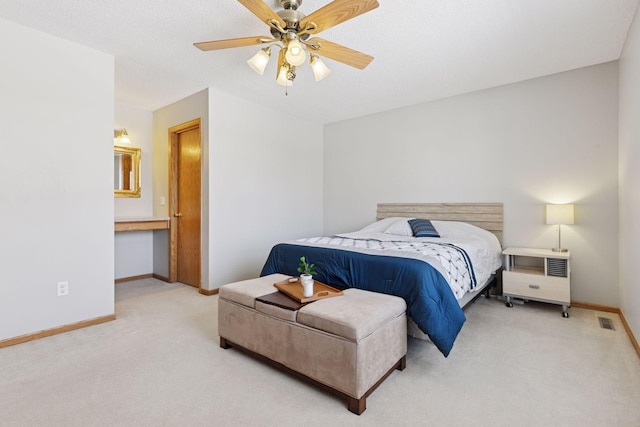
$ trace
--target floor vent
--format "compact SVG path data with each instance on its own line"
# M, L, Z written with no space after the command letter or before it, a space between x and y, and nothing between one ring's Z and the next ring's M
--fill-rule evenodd
M600 327L604 329L615 330L613 323L611 319L602 317L598 317L599 323L600 323Z

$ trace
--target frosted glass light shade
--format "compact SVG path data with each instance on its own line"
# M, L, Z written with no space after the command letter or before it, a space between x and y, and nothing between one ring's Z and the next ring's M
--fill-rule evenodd
M271 53L269 48L264 48L258 52L251 58L246 62L254 71L260 75L263 75L265 69L269 61Z
M281 66L276 81L278 84L286 87L292 85L293 81L292 81L287 78L287 74L289 70L289 66Z
M320 81L331 73L331 71L319 57L313 54L311 57L310 63L316 82Z
M300 42L296 40L291 40L287 45L285 56L287 62L293 66L300 66L305 62L306 58L306 53L302 46Z
M557 224L568 224L566 225L574 224L574 204L565 204L561 205L547 204L546 207L546 224L556 225Z

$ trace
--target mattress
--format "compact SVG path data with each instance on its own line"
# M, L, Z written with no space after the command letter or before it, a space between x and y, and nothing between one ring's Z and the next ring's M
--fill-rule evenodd
M478 290L480 286L488 282L492 274L502 266L501 246L496 236L492 233L467 223L454 221L430 221L441 237L430 237L418 238L414 237L408 223L411 218L401 218L395 217L378 221L356 232L337 234L330 237L314 237L295 240L296 244L306 244L327 247L338 247L344 250L349 250L378 255L396 256L419 259L430 264L444 276L458 300L469 298L468 293ZM472 267L470 281L457 280L456 274L461 272L450 264L456 252L461 253L454 248L459 248L468 258Z

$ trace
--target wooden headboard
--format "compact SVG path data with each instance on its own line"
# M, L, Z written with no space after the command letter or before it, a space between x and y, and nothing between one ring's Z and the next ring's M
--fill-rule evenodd
M460 221L469 223L493 233L497 236L498 240L502 245L503 229L503 203L381 203L377 205L377 220L392 217L409 217L425 219L438 220Z

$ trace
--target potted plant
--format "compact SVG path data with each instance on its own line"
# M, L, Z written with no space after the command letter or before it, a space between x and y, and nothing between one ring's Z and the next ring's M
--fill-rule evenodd
M315 265L308 262L305 256L301 256L300 259L300 263L297 269L297 271L302 274L300 276L303 287L303 296L308 297L313 296L313 285L314 283L312 275L317 273L315 270Z

